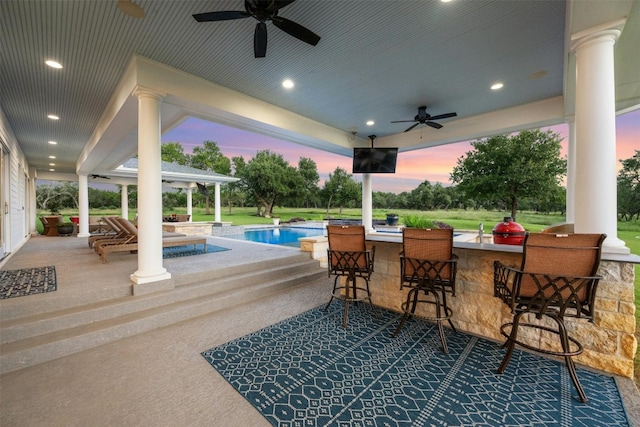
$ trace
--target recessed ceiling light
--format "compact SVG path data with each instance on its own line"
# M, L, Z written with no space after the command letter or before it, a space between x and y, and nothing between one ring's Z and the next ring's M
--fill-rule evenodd
M49 163L49 166L55 166L55 163Z
M45 64L52 68L60 69L64 67L59 63L56 61L52 60L48 60L44 62L46 63Z
M52 155L51 155L47 158L53 159L57 158L56 157Z
M48 170L52 172L56 170L55 169L51 168Z
M494 83L491 87L492 90L498 90L502 88L503 88L504 84L499 82L498 83Z
M49 114L47 117L52 120L59 120L59 116L53 114Z
M49 144L53 145L57 145L57 142L55 141L48 141Z
M441 0L441 2L446 3L453 1L451 0Z
M366 125L371 126L372 126L376 123L372 120L368 120L366 123Z
M294 87L294 83L292 80L288 79L287 79L282 82L282 86L287 89L290 89Z

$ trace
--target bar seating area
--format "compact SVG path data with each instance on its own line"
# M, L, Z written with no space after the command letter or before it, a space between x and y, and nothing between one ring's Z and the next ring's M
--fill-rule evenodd
M576 341L582 343L583 353L571 356L574 363L624 377L633 378L636 349L633 278L635 257L623 257L603 251L595 276L600 276L593 302L581 303L585 308L589 305L593 319L585 323L585 312L580 316L564 316L563 322L566 329ZM447 298L447 306L451 311L450 319L457 331L467 332L501 343L506 342L501 327L514 321L514 314L501 298L495 296L494 265L496 261L515 269L521 268L523 264L523 246L478 243L454 238L453 253L457 258L455 298ZM399 256L403 250L402 236L397 233L384 233L374 232L366 235L367 244L376 246L375 271L369 278L369 291L376 306L404 314L407 306L407 294L397 291L402 275ZM537 348L549 349L550 336L555 336L552 341L556 347L559 341L557 335L541 329L530 328L528 332L519 334L517 339ZM308 252L324 266L328 265L326 236L301 239L301 250ZM417 303L414 315L420 318L433 317L433 305ZM539 322L543 325L557 329L557 323L543 314L539 320L532 313L526 323ZM564 275L591 276L587 273L578 274L566 269ZM446 331L453 329L449 323L442 321ZM572 309L566 308L565 313L570 314ZM548 234L555 239L555 233Z

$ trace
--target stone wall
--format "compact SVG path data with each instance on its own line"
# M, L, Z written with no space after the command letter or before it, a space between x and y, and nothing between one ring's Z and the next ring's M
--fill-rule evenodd
M583 319L567 319L565 323L570 335L583 344L585 351L574 359L577 363L622 376L633 377L633 359L638 345L635 338L634 269L631 263L609 261L602 261L598 273L602 277L597 292L595 318L593 323ZM507 306L499 299L493 296L493 261L500 260L506 264L519 267L522 254L489 250L455 248L454 253L459 257L455 297L448 297L448 303L453 311L452 319L457 329L502 342L506 339L500 333L500 326L511 321L512 316ZM400 307L406 296L407 290L400 291L399 255L402 244L385 242L375 242L375 269L370 285L374 304L396 311L401 311ZM531 328L521 330L519 337L525 336L536 344L545 348L558 350L557 336ZM301 240L301 249L309 252L326 267L327 259L327 238L314 239L310 238ZM431 305L422 304L420 314L428 318ZM539 322L532 316L527 321L532 323ZM547 326L556 326L550 320Z

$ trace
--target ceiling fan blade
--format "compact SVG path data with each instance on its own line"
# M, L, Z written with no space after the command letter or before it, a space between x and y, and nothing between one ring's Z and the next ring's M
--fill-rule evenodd
M242 11L219 11L217 12L211 12L196 14L192 15L196 21L201 22L221 21L230 20L240 19L252 16L248 12Z
M441 124L434 122L430 121L428 121L424 123L432 128L439 129L443 127Z
M398 121L392 121L389 123L399 123L410 122L414 122L417 120L400 120Z
M436 120L448 118L457 116L457 113L453 112L451 113L443 114L429 117L432 120Z
M407 132L411 130L417 126L417 125L421 123L415 123L415 124L406 129L404 132Z
M302 41L311 45L316 46L319 41L321 37L304 27L288 19L277 16L273 16L272 21L275 26L289 34L294 37Z
M254 58L262 58L266 56L267 44L267 28L265 22L260 22L255 26L254 37Z

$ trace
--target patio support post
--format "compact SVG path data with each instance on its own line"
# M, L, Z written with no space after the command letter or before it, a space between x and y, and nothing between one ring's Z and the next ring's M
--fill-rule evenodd
M575 223L575 196L576 180L575 176L576 170L576 139L575 120L572 116L568 121L568 125L569 133L568 137L567 158L566 194L566 222L571 223Z
M128 185L123 184L122 186L121 184L121 217L127 220L129 216L128 211Z
M138 100L138 248L138 269L130 277L134 285L134 295L161 290L163 286L139 286L155 282L170 279L172 275L163 267L162 250L162 192L160 105L162 98L160 94L144 88L137 88L134 93Z
M220 183L215 183L214 188L215 188L214 209L214 217L216 222L221 222L221 211L220 190Z
M604 233L608 236L603 245L610 252L629 253L629 250L617 236L616 151L615 110L614 45L621 32L624 21L617 21L612 23L573 34L571 48L576 57L576 90L575 123L576 136L575 215L575 232L588 233Z
M187 201L186 212L188 216L189 214L189 218L188 222L192 222L193 221L192 214L192 195L193 189L189 186L186 190Z
M372 218L372 179L371 174L367 173L363 174L362 197L362 223L365 229L365 232L368 233L373 231Z
M27 215L29 233L34 236L38 235L36 226L37 216L36 184L36 175L37 177L36 169L30 166L29 171L29 186L27 195L28 199L27 201L28 205L28 217Z
M79 221L79 227L77 237L79 238L83 237L87 237L90 235L89 230L89 213L88 190L88 176L85 174L78 174L78 199Z

